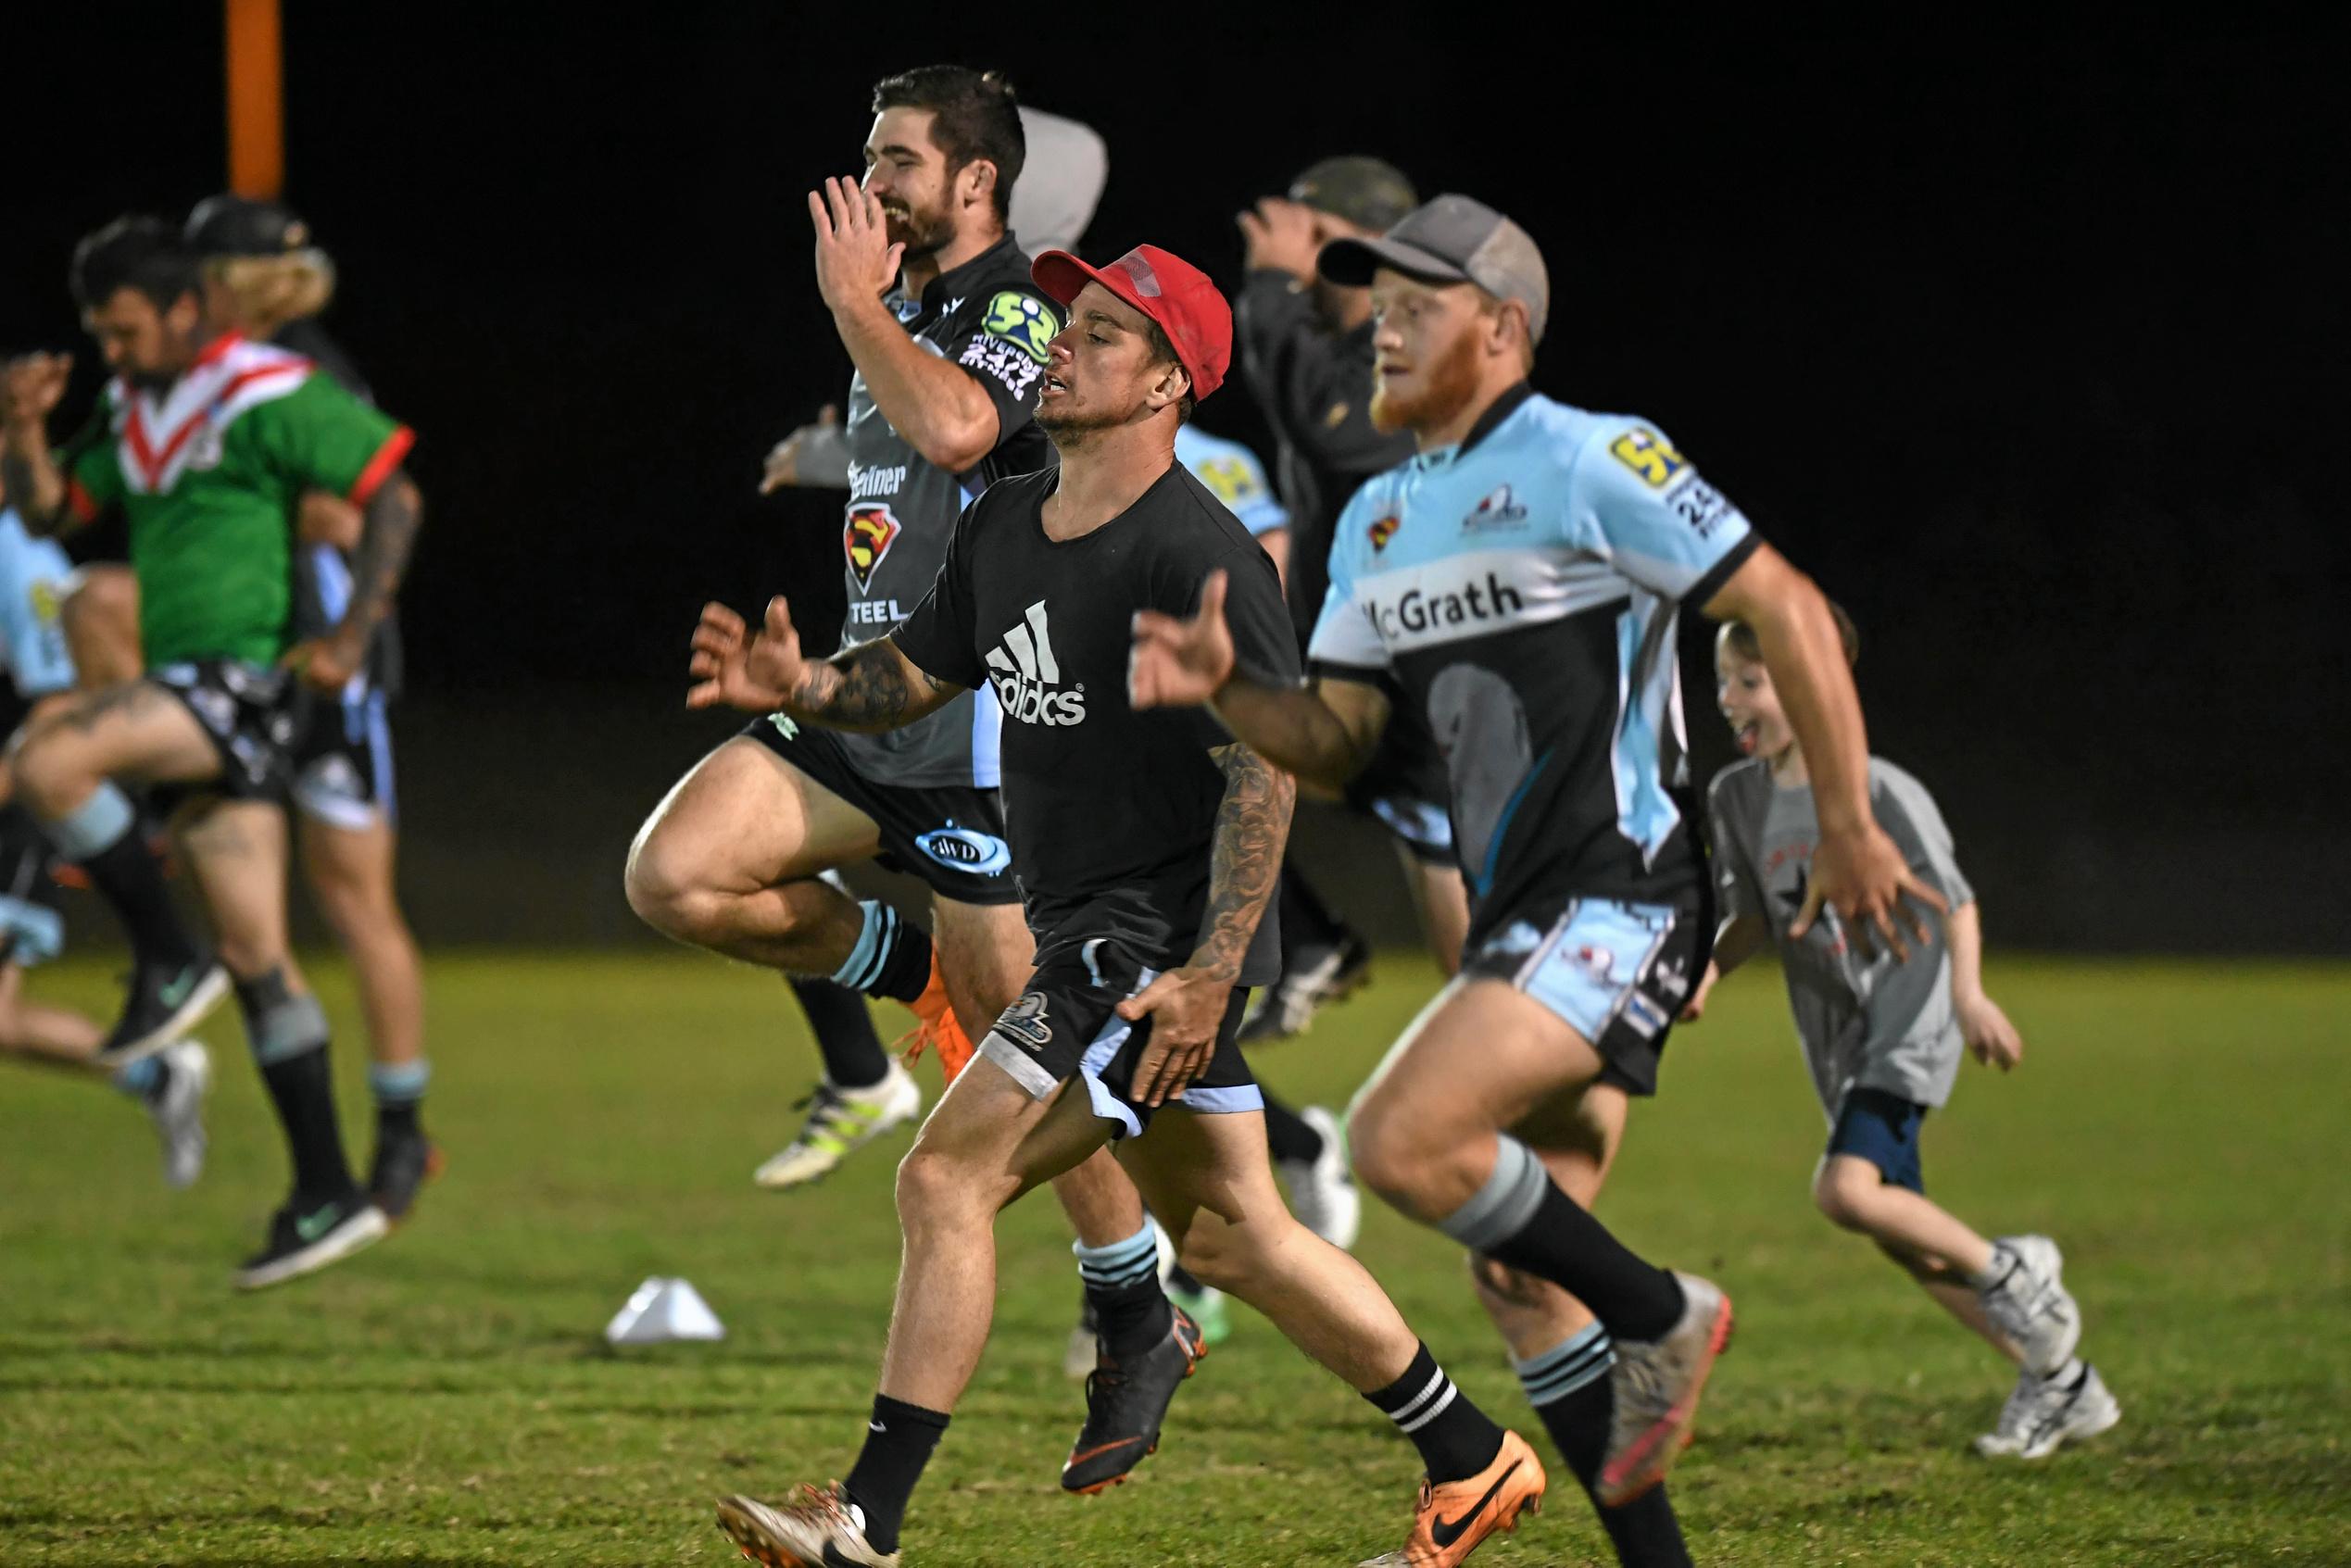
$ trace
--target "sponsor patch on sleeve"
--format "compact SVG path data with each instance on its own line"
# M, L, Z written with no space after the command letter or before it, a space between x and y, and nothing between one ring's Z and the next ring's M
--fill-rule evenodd
M1055 315L1035 296L1016 290L1008 290L996 294L988 304L981 331L1013 345L1041 364L1048 359L1050 344L1061 330Z
M1635 472L1650 488L1662 489L1688 468L1688 462L1661 434L1642 427L1635 427L1619 435L1609 446L1610 454Z

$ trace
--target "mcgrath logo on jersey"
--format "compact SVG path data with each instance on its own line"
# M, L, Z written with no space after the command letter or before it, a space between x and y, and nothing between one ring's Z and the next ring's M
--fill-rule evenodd
M1401 523L1400 516L1391 514L1377 520L1369 526L1368 533L1375 553L1381 551L1396 533Z
M1516 502L1511 485L1504 483L1484 497L1463 520L1462 527L1467 532L1487 532L1502 530L1525 522L1529 515L1527 507Z
M959 827L950 820L944 827L919 834L914 841L919 848L943 865L977 875L989 875L1005 870L1012 862L1008 845L1000 838L974 830Z
M1235 458L1218 458L1202 462L1194 471L1228 508L1244 499L1262 492L1248 465Z
M986 655L1004 716L1023 722L1056 726L1078 724L1086 718L1083 684L1075 684L1067 691L1060 689L1061 671L1051 646L1045 603L1041 600L1027 608L1023 623L1015 623Z
M1050 344L1062 329L1054 315L1030 295L1010 290L997 294L989 302L982 331L1016 345L1040 363L1048 359Z
M1660 433L1639 426L1621 434L1609 447L1610 453L1636 473L1650 488L1663 488L1688 466L1687 461Z
M1052 1029L1048 1017L1049 999L1041 991L1028 991L999 1016L994 1028L1018 1043L1025 1043L1032 1048L1041 1048L1052 1039Z
M844 545L848 566L861 593L869 589L874 573L902 529L887 504L861 503L849 507L844 532Z

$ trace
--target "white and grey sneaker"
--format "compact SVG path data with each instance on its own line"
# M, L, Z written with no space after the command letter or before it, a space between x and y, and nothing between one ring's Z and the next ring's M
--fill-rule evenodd
M1716 1361L1729 1342L1734 1322L1731 1300L1712 1281L1674 1271L1685 1298L1684 1313L1662 1339L1652 1342L1616 1339L1616 1361L1610 1373L1613 1402L1610 1432L1595 1492L1603 1507L1621 1507L1658 1483L1680 1453L1693 1426L1700 1398Z
M1329 1109L1309 1105L1299 1115L1322 1136L1322 1148L1314 1160L1276 1161L1276 1168L1288 1191L1294 1217L1323 1239L1343 1249L1351 1249L1360 1233L1362 1218L1361 1195L1351 1172L1343 1128Z
M753 1179L761 1186L780 1191L828 1174L854 1150L917 1117L922 1108L922 1094L912 1076L894 1060L882 1083L868 1087L845 1090L822 1080L800 1105L809 1108L808 1119L793 1142L758 1167Z
M866 1539L864 1516L836 1482L824 1488L802 1485L788 1500L772 1503L739 1495L721 1499L716 1505L720 1527L745 1557L768 1568L899 1568L900 1553L876 1551Z
M201 1173L208 1147L202 1110L213 1078L207 1049L200 1041L182 1040L157 1052L158 1083L142 1098L160 1140L165 1183L175 1190L193 1185Z
M2044 1378L2066 1365L2081 1339L2081 1321L2079 1307L2062 1283L2062 1255L2055 1242L2043 1236L2018 1236L1994 1239L1995 1283L1979 1293L1988 1317L2020 1350L2026 1371Z
M2120 1407L2093 1367L2084 1364L2078 1379L2043 1378L2025 1371L2005 1405L1995 1430L1975 1439L1976 1452L1989 1458L2014 1457L2030 1460L2044 1458L2067 1442L2084 1440L2112 1428L2120 1419Z
M1341 1000L1361 987L1368 977L1371 951L1367 941L1351 930L1336 945L1300 957L1297 966L1257 995L1236 1035L1238 1044L1248 1047L1289 1038L1305 1031L1316 1011L1324 1005Z

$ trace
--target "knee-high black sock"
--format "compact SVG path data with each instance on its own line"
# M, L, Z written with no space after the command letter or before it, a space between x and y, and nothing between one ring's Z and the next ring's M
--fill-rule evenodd
M1603 1460L1612 1412L1609 1371L1614 1350L1606 1332L1594 1323L1547 1353L1516 1365L1529 1399L1561 1454L1590 1498L1596 1513L1625 1568L1691 1568L1691 1561L1664 1484L1618 1508L1603 1507L1591 1493Z
M279 1117L293 1161L295 1192L301 1198L346 1198L356 1188L343 1144L332 1090L325 1015L313 996L291 996L282 970L272 970L254 980L238 982L235 987L254 1056Z
M839 1088L866 1088L880 1084L888 1073L888 1060L876 1033L864 998L856 992L828 980L792 976L790 986L812 1029L828 1081Z
M1276 1161L1311 1162L1322 1154L1324 1144L1323 1135L1293 1109L1269 1093L1264 1096L1264 1112L1271 1157Z
M1474 1475L1493 1462L1502 1445L1502 1430L1458 1390L1423 1343L1403 1375L1390 1385L1362 1396L1388 1415L1416 1446L1430 1481L1440 1484Z
M1584 1303L1614 1336L1630 1341L1662 1338L1677 1323L1686 1304L1679 1283L1670 1273L1645 1262L1618 1241L1596 1218L1558 1186L1532 1151L1514 1137L1500 1135L1494 1173L1468 1203L1439 1223L1442 1231L1474 1250L1562 1286Z
M908 1404L876 1394L863 1448L843 1486L862 1514L866 1540L877 1552L887 1554L897 1550L904 1514L913 1488L949 1423L951 1416Z
M868 899L861 905L864 925L850 956L831 978L836 983L875 997L911 1003L921 997L929 983L933 956L931 937L924 928L881 902Z
M1093 1309L1099 1337L1113 1361L1127 1361L1148 1352L1173 1326L1172 1308L1159 1280L1157 1240L1149 1220L1134 1236L1099 1248L1074 1243L1087 1302Z
M121 919L138 962L177 968L196 961L201 955L199 945L182 923L172 902L160 861L135 824L113 843L79 861L94 884Z
M1345 925L1322 898L1298 867L1294 855L1284 859L1278 884L1280 933L1285 969L1290 968L1289 958L1302 951L1337 946L1348 933Z

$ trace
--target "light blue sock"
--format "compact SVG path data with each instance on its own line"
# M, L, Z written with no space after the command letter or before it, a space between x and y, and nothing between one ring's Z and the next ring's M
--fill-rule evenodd
M1141 1229L1129 1238L1100 1248L1090 1248L1081 1242L1073 1242L1072 1250L1076 1257L1082 1280L1088 1286L1113 1289L1138 1283L1147 1275L1157 1273L1158 1248L1151 1223L1147 1217Z
M75 863L85 860L112 847L136 827L136 810L128 796L109 781L102 780L89 799L59 819L40 823L61 857Z
M410 1063L391 1065L380 1064L371 1065L369 1072L369 1082L375 1100L380 1104L413 1103L422 1098L431 1080L430 1060L421 1058Z
M113 1073L111 1081L115 1088L127 1095L142 1098L151 1095L161 1083L164 1067L158 1057L150 1055L125 1065Z

